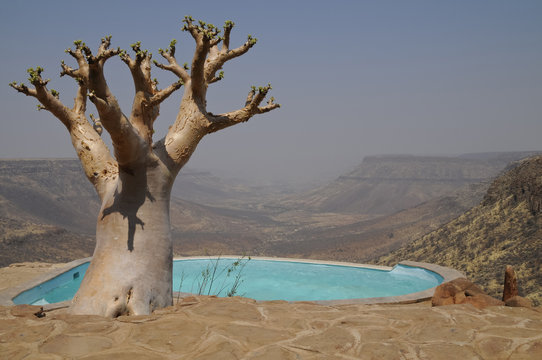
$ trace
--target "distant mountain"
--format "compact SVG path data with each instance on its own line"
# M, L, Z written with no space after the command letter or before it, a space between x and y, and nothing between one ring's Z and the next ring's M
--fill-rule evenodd
M217 207L239 208L246 209L256 209L261 204L267 201L271 201L285 196L290 194L295 190L290 186L269 186L252 184L230 179L226 180L216 176L207 171L201 171L190 169L183 169L175 181L172 191L173 196L179 198L195 203Z
M346 212L379 215L385 215L413 207L436 197L452 192L470 184L491 180L501 172L509 162L530 156L535 152L518 152L514 153L496 153L472 154L456 157L396 156L391 155L366 157L356 169L325 186L301 195L296 195L281 201L280 205L286 207L308 209L319 212Z
M400 260L411 260L435 263L464 271L469 278L483 287L491 294L498 297L502 292L503 273L506 265L512 265L516 270L521 292L538 304L542 303L542 155L515 163L508 171L493 182L481 204L433 232L379 259L378 264L393 264Z

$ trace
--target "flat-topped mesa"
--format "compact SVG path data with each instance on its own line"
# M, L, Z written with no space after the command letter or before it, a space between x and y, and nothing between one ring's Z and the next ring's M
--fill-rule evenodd
M185 17L182 30L190 33L196 44L191 66L179 66L175 55L176 41L171 41L168 48L158 50L167 63L154 61L154 65L175 75L175 82L162 89L158 89L158 83L151 75L152 54L142 48L140 42L132 43L130 53L119 48L111 48L111 36L104 37L96 52L80 40L74 41L74 48L65 50L76 62L75 68L63 62L61 76L67 75L77 82L77 90L73 106L69 107L61 103L59 92L48 88L49 80L42 77L43 67L27 69L32 87L14 82L9 85L16 90L39 101L39 108L49 111L62 122L67 129L86 176L102 200L96 228L96 246L92 262L70 309L71 313L113 316L128 314L147 314L158 308L172 305L171 272L172 246L170 234L169 206L171 189L176 176L192 155L202 138L208 134L248 120L254 115L268 112L279 107L272 98L262 105L271 87L251 88L242 108L217 115L207 112L207 87L223 78L221 70L225 63L248 52L257 42L250 34L246 41L237 48L230 48L230 35L235 23L227 20L222 30L211 24ZM131 112L123 112L105 77L104 66L109 58L119 56L128 67L133 79L135 92ZM154 142L154 121L158 118L160 104L182 86L184 90L176 118L165 137ZM111 137L113 149L112 154L101 137L103 131L107 131ZM96 107L98 117L87 113L87 99Z

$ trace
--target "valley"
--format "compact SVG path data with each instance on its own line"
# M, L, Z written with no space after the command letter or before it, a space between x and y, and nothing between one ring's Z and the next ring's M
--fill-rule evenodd
M444 258L448 253L446 244L451 233L463 233L467 223L472 225L480 223L466 216L488 200L488 190L495 194L494 179L503 174L509 164L534 153L488 153L451 157L383 156L366 157L359 166L326 185L300 192L294 187L275 187L217 178L210 173L188 169L183 170L173 188L170 213L174 253L178 255L235 254L308 258L357 262L393 264L404 259L433 262L457 268L464 271L477 282L494 291L502 275L484 272L481 266L468 265L459 258L451 262ZM94 228L99 205L93 189L84 176L77 159L39 159L35 160L0 160L0 267L14 262L37 261L62 262L91 255L94 248ZM492 229L470 229L469 241L492 238ZM525 220L518 214L495 221L526 228ZM511 237L518 245L512 249L523 248L523 238ZM491 268L495 272L508 257L504 257ZM439 243L438 247L427 245L425 238ZM462 227L449 225L464 218ZM541 235L531 229L525 237ZM485 255L487 265L496 255ZM480 252L473 252L475 258L482 256Z

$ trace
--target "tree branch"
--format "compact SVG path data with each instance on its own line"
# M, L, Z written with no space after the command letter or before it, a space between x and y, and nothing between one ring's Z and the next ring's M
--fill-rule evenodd
M222 45L222 52L226 52L229 50L230 38L231 31L235 25L235 23L229 20L226 20L223 28L224 30L224 37Z
M156 93L150 98L148 103L150 106L154 106L159 104L169 97L172 93L180 88L183 84L182 80L179 80L166 88Z
M186 63L182 68L177 62L175 56L175 49L176 41L174 38L170 43L169 48L165 50L161 49L158 50L161 56L165 58L168 61L169 65L164 65L159 63L155 60L152 61L156 66L162 69L167 70L172 72L180 78L184 83L188 83L190 80L190 76L187 72L188 66Z
M224 77L224 72L222 71L220 71L218 75L219 76L215 76L208 81L208 84L211 84L219 81L223 79Z
M234 27L234 23L230 21L226 21L224 27L224 37L221 50L218 50L218 47L213 48L208 57L205 67L205 79L209 84L221 79L215 75L217 71L221 69L226 62L244 54L257 43L257 39L248 34L247 40L244 44L237 48L229 51L230 35L231 31Z
M10 86L28 96L35 97L41 103L40 108L48 110L64 124L70 135L75 150L80 160L86 175L89 180L94 186L100 197L103 198L105 194L107 183L113 178L117 176L117 164L97 132L92 127L84 115L86 104L86 89L84 85L80 84L73 109L64 106L59 99L59 93L53 89L49 90L46 87L48 80L43 80L41 76L42 68L39 67L35 69L27 69L30 75L29 80L35 87L32 89L23 84L11 83Z
M159 50L163 57L168 60L169 65L162 65L155 62L158 67L175 72L185 81L186 88L175 123L170 128L165 138L156 143L155 151L171 161L170 167L173 172L177 171L186 163L201 139L207 134L247 120L254 115L270 111L280 106L271 99L266 106L260 106L271 86L252 91L244 108L233 112L220 115L214 115L206 111L206 92L209 84L216 82L222 79L225 74L221 71L217 73L227 61L244 54L258 41L249 35L247 40L242 46L230 51L230 35L235 23L227 20L224 26L224 38L218 36L220 30L213 25L200 21L196 24L192 17L185 17L182 30L189 32L196 42L196 47L192 61L190 76L179 69L174 57L174 45L167 51ZM221 41L222 47L218 48ZM183 70L188 70L186 66Z
M87 94L88 90L86 86L82 80L78 81L78 87L77 94L74 100L74 105L73 110L77 113L83 115L85 114L86 110Z
M75 50L73 50L69 48L64 51L69 54L73 57L74 57L78 64L80 68L84 68L87 63L85 57L82 50L82 49L87 46L80 40L76 40L75 42L74 40Z
M99 118L97 120L92 113L89 116L93 123L93 128L96 132L100 137L103 131L103 127Z
M147 142L149 146L152 144L153 124L159 113L159 106L161 102L182 85L182 80L169 87L161 92L157 90L157 80L151 80L151 71L150 62L152 55L145 50L141 50L140 42L130 45L135 53L135 57L133 60L126 52L122 52L120 56L122 61L126 63L131 71L136 92L134 98L130 117L130 121L141 137ZM170 51L174 53L174 42L172 42Z
M117 160L121 165L125 166L130 163L144 161L145 157L140 155L148 146L131 124L121 110L117 100L110 91L104 76L103 69L106 60L121 53L120 49L109 49L110 45L111 37L109 36L102 39L97 56L93 55L89 47L81 41L74 42L76 47L75 50L69 49L65 50L77 60L79 67L76 71L66 65L62 65L62 73L70 76L83 83L88 90L88 97L95 105L97 109L104 128L108 131L111 136Z
M114 49L109 49L111 42L111 40L112 36L110 35L101 39L101 44L98 51L98 56L97 54L96 60L103 66L106 60L112 57L120 54L121 52L120 48Z
M105 81L100 82L94 81L90 78L91 66L93 73L100 75L103 78L103 67L106 60L120 53L120 49L111 50L109 49L111 37L111 35L101 39L101 44L98 51L98 55L94 57L90 49L85 43L80 40L74 41L75 50L69 48L65 51L77 60L78 69L74 69L67 65L62 60L61 65L62 69L60 76L68 75L80 83L83 82L90 90L100 94L105 95L108 90ZM102 86L97 86L98 83ZM99 78L100 76L93 76Z
M102 201L106 193L108 184L118 177L118 164L112 156L107 146L103 141L96 127L93 127L84 116L80 116L79 119L73 127L70 133L72 144L79 158L86 175L89 180L94 186Z
M20 92L24 93L25 95L34 97L42 104L38 106L39 110L43 109L48 111L55 115L69 130L71 126L70 111L66 106L65 107L59 99L59 95L57 91L53 89L49 91L46 86L49 80L44 80L41 75L43 68L37 66L36 69L32 68L26 69L29 76L28 80L34 87L34 89L29 89L26 85L22 84L17 85L15 82L10 83L10 86Z
M205 102L205 97L207 85L205 74L205 61L209 52L212 47L217 45L222 40L218 36L220 29L216 28L214 25L199 21L199 25L194 25L192 17L186 16L183 21L185 24L182 29L184 31L188 31L194 39L196 43L196 47L192 61L191 72L191 88L193 95L202 102Z
M244 108L231 112L210 117L210 122L208 128L208 133L212 133L217 131L239 123L248 121L253 115L265 113L280 107L280 104L274 103L274 99L272 96L268 101L266 106L259 106L266 96L271 87L270 85L267 86L258 88L252 87L252 88L247 97Z
M17 82L13 82L9 84L9 86L22 93L28 96L31 96L36 97L36 93L37 94L35 89L30 89L25 85L21 83L22 84L17 84Z
M135 59L132 59L125 51L121 51L120 56L121 60L126 63L130 70L134 81L136 92L141 91L152 93L153 91L153 83L151 79L151 73L150 62L152 55L146 50L141 50L141 42L137 42L131 45L131 46L135 54Z
M83 75L82 75L80 70L75 70L67 65L66 65L64 61L61 61L61 64L62 70L60 74L61 78L62 77L65 75L67 75L75 79L82 78L85 76Z

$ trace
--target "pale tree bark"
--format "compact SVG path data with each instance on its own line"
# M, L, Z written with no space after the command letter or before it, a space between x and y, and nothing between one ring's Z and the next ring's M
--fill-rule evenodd
M133 56L120 49L110 49L111 37L104 37L95 55L81 40L74 42L75 48L66 50L76 61L77 67L71 67L63 62L61 76L66 75L76 80L78 88L73 107L69 108L62 103L57 92L47 88L48 81L41 78L42 68L29 69L31 87L15 83L9 84L15 89L40 101L38 108L48 110L66 126L86 176L95 188L102 202L97 221L96 246L91 263L70 308L71 313L110 316L147 314L158 308L172 305L172 249L169 214L171 188L177 174L187 162L201 140L205 135L250 119L254 115L264 113L279 107L271 98L265 106L260 106L271 86L251 89L242 109L218 115L206 111L206 95L208 86L223 78L221 70L226 62L247 52L257 41L250 36L239 48L230 49L230 34L234 24L229 21L225 22L223 37L218 36L221 31L212 25L185 16L183 30L190 33L196 44L191 66L178 64L175 55L175 39L168 48L159 50L166 63L154 61L155 65L174 74L179 80L160 91L157 87L157 81L151 78L151 54L141 48L141 43L132 44ZM103 69L107 60L117 55L128 66L134 82L135 94L129 115L123 113L105 78ZM177 116L165 137L153 143L154 121L158 118L160 103L184 85L184 91ZM113 147L113 156L100 136L105 129L110 135ZM100 118L86 116L88 99L94 104Z

